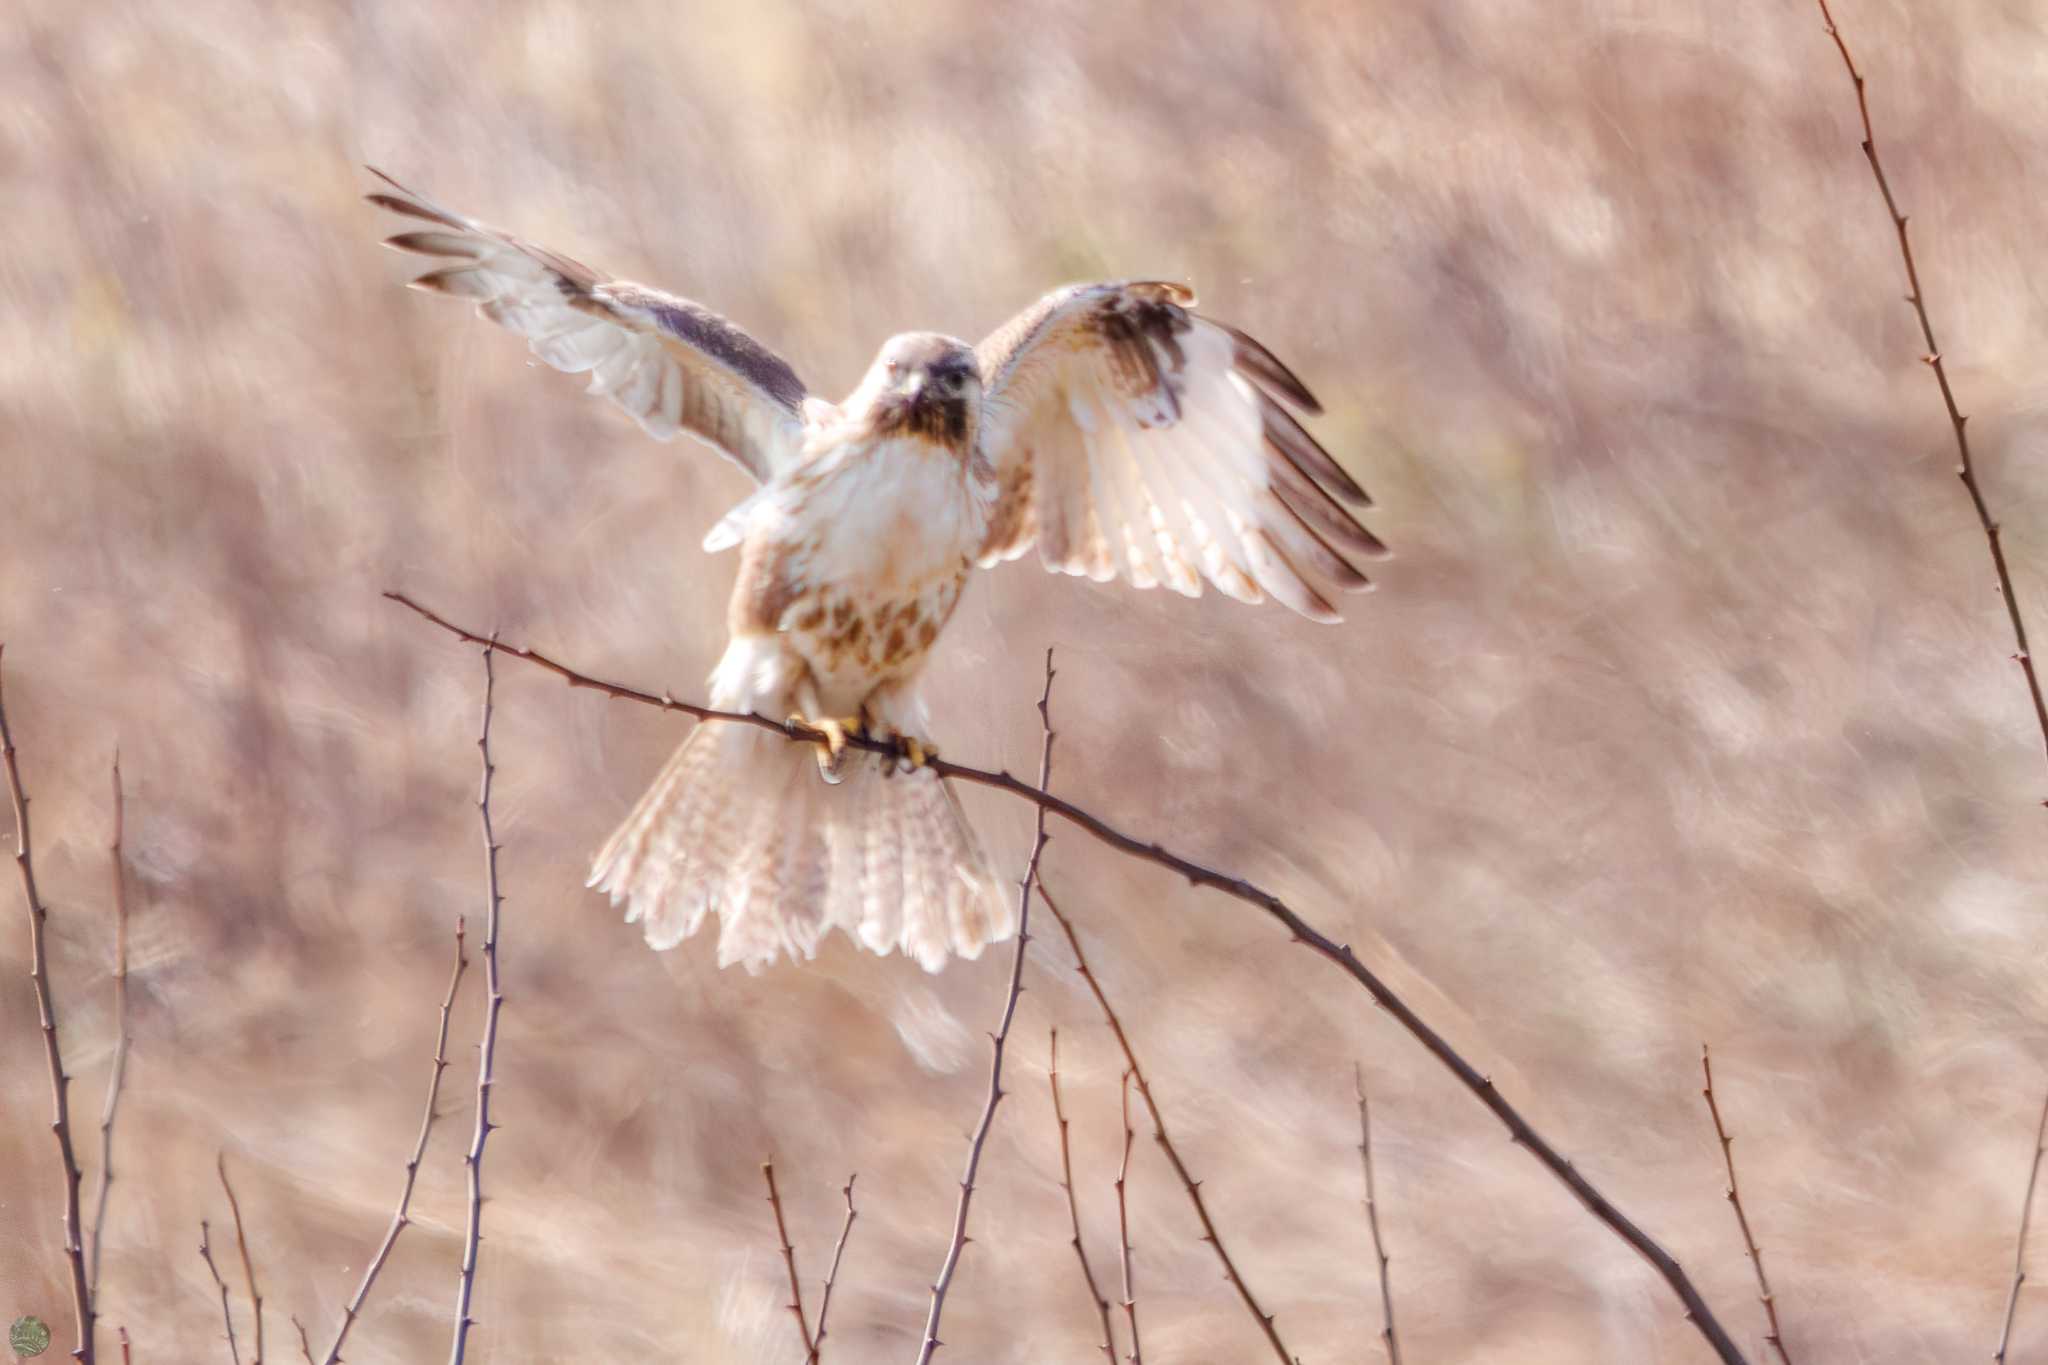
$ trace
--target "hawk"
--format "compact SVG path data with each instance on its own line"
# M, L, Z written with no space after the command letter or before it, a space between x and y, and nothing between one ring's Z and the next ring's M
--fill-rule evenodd
M722 316L680 297L604 274L436 204L372 170L387 186L368 200L422 224L386 243L441 262L412 285L474 302L477 312L519 334L548 366L579 375L659 441L688 432L744 468L759 484L703 540L708 553L737 547L740 566L728 610L729 642L709 681L715 708L804 717L830 737L814 754L749 725L700 723L596 857L591 879L662 950L690 937L713 911L722 921L717 960L757 971L782 955L809 958L832 927L880 955L900 950L932 972L1014 932L1015 909L989 870L952 789L927 766L914 684L973 570L1036 551L1048 570L1199 596L1205 582L1245 603L1272 597L1313 621L1338 621L1332 595L1370 586L1356 562L1386 553L1352 513L1371 500L1297 420L1322 409L1291 371L1246 333L1193 311L1194 295L1173 282L1073 284L1048 294L977 345L923 331L889 338L852 394L836 404L812 395L789 364ZM851 732L900 738L904 760L843 747Z

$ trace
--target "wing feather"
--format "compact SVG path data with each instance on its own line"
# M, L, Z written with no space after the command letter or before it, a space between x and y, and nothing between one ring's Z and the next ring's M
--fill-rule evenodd
M1294 415L1322 410L1303 382L1260 343L1240 330L1195 314L1191 293L1168 282L1131 282L1064 287L1025 310L976 348L986 398L980 441L998 476L999 498L980 562L1013 558L1034 544L1048 569L1198 594L1204 579L1227 595L1254 603L1270 596L1313 620L1339 620L1330 597L1371 586L1356 560L1381 557L1386 549L1353 514L1372 505L1364 490Z
M805 386L788 364L728 320L688 300L625 281L607 281L589 267L433 203L371 168L390 190L365 196L372 204L434 226L397 233L385 245L445 262L414 279L412 286L474 302L479 314L526 338L534 354L556 370L591 374L587 392L606 397L660 441L685 431L714 446L763 482L795 459L802 440Z

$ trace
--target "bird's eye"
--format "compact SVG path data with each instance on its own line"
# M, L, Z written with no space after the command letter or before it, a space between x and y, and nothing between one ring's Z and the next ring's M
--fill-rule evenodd
M965 390L966 378L963 372L953 371L946 374L943 381L943 386L948 394L959 395Z

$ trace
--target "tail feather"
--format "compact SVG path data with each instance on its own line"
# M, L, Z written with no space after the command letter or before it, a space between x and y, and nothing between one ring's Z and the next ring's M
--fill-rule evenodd
M952 955L971 957L1014 930L1014 911L998 893L955 795L930 771L889 775L877 755L847 754L838 786L823 783L808 748L749 727L711 721L692 732L596 860L591 881L642 926L651 946L668 949L694 934L712 910L722 919L718 962L758 970L782 956L812 958L824 934L835 926L873 952L901 951L934 972Z

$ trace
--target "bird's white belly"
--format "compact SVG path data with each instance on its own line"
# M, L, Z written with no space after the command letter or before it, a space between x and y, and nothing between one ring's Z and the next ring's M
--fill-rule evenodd
M923 442L891 443L862 450L793 476L774 513L757 522L749 539L777 585L769 621L808 666L828 705L852 711L880 684L908 678L919 666L956 604L986 527L985 510L978 504L956 458Z

